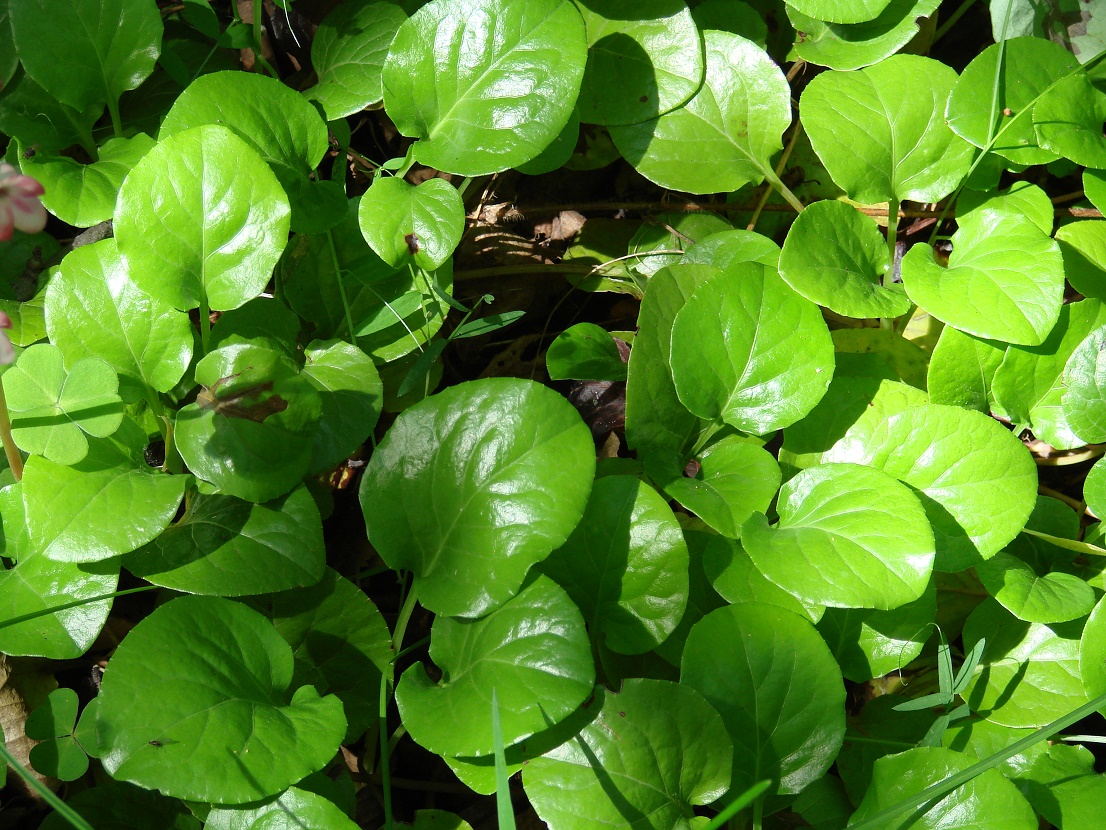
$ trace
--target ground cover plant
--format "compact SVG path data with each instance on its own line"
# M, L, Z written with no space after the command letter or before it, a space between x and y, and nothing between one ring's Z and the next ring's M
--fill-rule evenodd
M218 2L0 0L0 128L8 142L0 177L0 432L6 459L0 479L0 711L6 772L0 827L85 828L757 828L1100 828L1106 785L1099 756L1106 702L1106 357L1106 6L1062 0L938 4L937 0L525 0Z

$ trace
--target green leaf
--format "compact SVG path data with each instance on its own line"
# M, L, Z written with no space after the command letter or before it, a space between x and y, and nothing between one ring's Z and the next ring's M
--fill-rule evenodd
M23 495L33 548L48 558L60 562L98 562L132 551L155 538L170 523L182 499L189 476L163 474L148 466L142 456L148 440L139 427L128 418L113 437L90 442L88 454L79 464L64 467L37 455L28 459L23 480Z
M119 250L126 258L138 287L184 311L202 305L221 310L233 309L261 293L287 241L289 202L276 178L252 148L225 127L208 125L185 131L160 141L130 172L120 190L114 223Z
M292 693L293 659L292 650L263 616L239 603L211 597L181 597L162 605L131 630L112 656L112 670L103 676L96 727L104 767L112 777L185 799L224 804L241 804L274 795L330 762L347 727L340 702L336 696L320 697L312 686L301 686Z
M932 580L920 598L890 611L858 609L828 608L816 625L841 668L843 676L852 681L862 683L900 671L921 654L924 645L930 637L937 609L937 596L935 586Z
M305 350L306 362L301 375L318 390L322 404L322 413L314 437L314 446L309 472L321 472L333 467L352 455L371 434L381 413L383 389L377 370L371 358L358 348L342 341L312 341Z
M726 273L701 285L674 317L671 339L671 369L676 390L686 409L704 419L721 420L743 431L760 434L790 425L805 416L825 393L833 374L832 342L818 306L792 292L774 271L756 263L745 263L730 267Z
M26 452L41 455L58 464L71 465L80 461L87 455L89 444L87 436L103 438L114 433L123 421L123 405L118 393L119 378L109 364L97 358L84 358L77 361L66 371L60 349L48 344L38 344L27 349L19 356L18 362L3 375L3 386L7 399L13 438L18 446Z
M328 121L344 118L380 101L383 95L382 72L389 48L400 26L408 17L403 10L392 2L371 2L363 4L351 3L341 4L327 15L316 31L311 47L312 64L318 77L318 83L304 94L322 105Z
M1091 220L1071 223L1058 229L1054 235L1063 256L1065 276L1072 287L1085 296L1106 300L1106 222Z
M160 134L161 140L201 126L218 125L230 130L268 164L291 203L291 224L295 231L320 232L335 223L325 218L332 208L336 212L335 221L341 218L344 195L339 187L335 195L327 192L328 183L310 181L308 177L318 165L328 148L327 128L320 114L303 96L276 80L262 74L223 71L201 75L180 94L162 123Z
M89 104L74 108L61 103L21 70L14 77L6 77L0 97L0 128L5 134L17 137L24 146L34 145L49 153L59 153L75 144L82 144L86 150L94 146L92 128L103 112L103 104Z
M1022 181L1015 183L1005 190L997 192L965 190L957 200L957 221L962 224L965 220L974 221L988 213L997 213L1003 216L1018 215L1030 220L1047 235L1051 235L1054 223L1054 206L1045 191L1029 182Z
M851 376L863 376L871 374L884 377L881 365L874 373L868 367L876 367L882 363L889 369L893 379L903 381L920 390L924 390L926 386L926 375L929 357L925 350L907 338L887 329L877 328L844 328L831 331L838 365L836 371L841 374Z
M129 572L152 583L186 593L232 597L301 588L315 584L324 573L325 559L321 519L315 502L307 488L300 486L289 494L265 504L254 504L231 496L191 493L183 516L151 542L127 555L123 563Z
M47 286L45 302L46 326L51 342L58 347L71 365L84 358L95 357L105 360L119 373L149 385L154 391L169 392L180 381L191 361L193 349L193 329L186 313L177 311L158 297L146 294L133 281L126 261L119 252L114 239L107 239L76 249L67 255Z
M1018 37L1007 40L1001 51L997 43L987 48L967 66L949 98L947 113L949 125L958 135L980 148L1013 117L1024 112L1045 89L1068 73L1078 63L1068 51L1046 39L1035 37ZM992 148L995 153L1017 164L1040 164L1056 160L1056 154L1038 144L1031 115L1025 114L1005 130ZM997 77L998 96L995 106L995 123L989 124ZM1002 67L998 66L1000 50L1002 54Z
M627 376L627 365L623 360L614 337L607 331L592 323L579 323L565 330L550 345L546 353L546 364L550 380L574 379L589 380L625 381Z
M717 593L731 604L753 602L775 606L793 612L815 623L820 619L826 609L822 606L805 605L795 597L767 579L756 567L747 553L738 541L719 536L712 535L703 555L703 568Z
M535 158L558 136L573 111L587 57L584 23L568 0L533 0L523 4L500 0L438 0L423 6L399 28L383 68L384 106L401 134L418 138L413 157L425 165L466 177L503 171Z
M1036 501L1037 469L1026 447L1000 423L982 414L944 405L910 406L882 420L869 431L844 438L822 457L826 461L867 464L898 478L918 495L933 527L937 548L936 569L953 573L994 555L1013 539L1026 523Z
M1019 621L993 599L986 599L969 617L963 632L965 647L985 638L986 645L983 659L963 697L974 711L984 714L989 721L1016 728L1041 727L1086 702L1079 666L1080 635L1083 629L1083 620L1049 625Z
M889 4L890 0L859 0L859 2L848 2L848 0L788 0L788 6L809 17L833 23L848 24L861 23L875 19Z
M433 809L416 810L414 823L411 830L472 830L471 825L459 817L446 811Z
M654 478L667 496L678 501L683 507L699 516L707 525L728 538L738 538L742 524L753 514L766 512L779 487L782 473L775 459L764 449L734 436L728 436L708 446L695 457L700 467L695 476L688 477L678 474L661 479L653 471Z
M217 486L223 493L253 502L265 502L289 492L306 474L312 461L314 435L322 413L321 395L307 378L298 374L292 361L269 349L247 344L235 344L212 351L195 366L195 380L204 387L195 401L178 411L175 421L177 446L191 473Z
M598 639L601 631L607 648L623 654L640 654L651 650L666 639L683 617L688 597L688 553L680 526L666 502L654 489L633 476L605 476L595 481L584 516L564 545L542 562L541 570L558 582L581 610L594 638Z
M596 827L668 827L679 830L699 826L693 817L693 805L706 805L725 794L730 779L732 746L719 715L696 690L663 680L633 679L625 682L619 695L598 689L592 706L602 707L596 719L571 739L527 765L523 778L524 789L538 816L550 826L567 830L590 830Z
M1001 605L1020 620L1050 624L1081 618L1090 612L1095 602L1095 592L1087 582L1075 575L1058 571L1041 573L1031 564L1019 557L1004 551L976 567L977 575L988 591Z
M1057 744L1048 747L1047 754L1034 763L1026 784L1026 796L1039 814L1055 826L1063 826L1072 830L1092 830L1101 819L1101 805L1106 797L1106 777L1094 771L1095 757L1087 747Z
M442 671L442 684L435 684L420 664L405 671L396 689L396 701L403 721L414 741L440 755L489 756L493 750L492 720L487 704L488 689L495 688L500 699L499 709L505 744L514 744L569 716L591 693L596 671L580 613L564 591L549 578L539 576L490 614L476 621L436 616L431 637L430 658Z
M79 791L66 798L65 803L90 819L91 825L118 830L129 830L147 825L172 830L200 830L201 824L181 801L166 797L157 792L106 778L95 786ZM73 825L57 811L49 814L40 826L40 830L72 830Z
M20 61L28 75L60 101L75 108L117 101L122 92L135 88L152 72L161 49L163 26L158 9L143 0L20 0L9 5L11 25ZM65 37L59 36L59 22L67 22Z
M295 662L292 686L312 685L321 693L334 693L344 704L347 722L346 742L355 741L378 717L380 678L394 656L388 627L377 608L359 587L328 568L319 582L312 586L245 600L252 607L268 617L293 650Z
M778 267L781 251L779 246L770 239L760 234L743 229L733 229L712 233L690 247L679 261L684 264L708 264L724 270L739 262L758 262L763 265L774 268Z
M1084 170L1083 175L1084 192L1087 199L1097 208L1101 211L1106 211L1106 170L1096 170L1088 168Z
M1100 599L1087 620L1080 643L1079 654L1079 671L1086 696L1092 698L1106 693L1106 627L1106 600Z
M302 356L298 343L302 323L295 313L279 300L261 295L234 309L221 314L212 329L208 342L209 351L236 344L245 344L259 346L280 353L298 363Z
M84 775L88 768L88 757L74 739L72 733L76 722L79 703L77 693L73 690L65 687L56 689L48 695L44 702L27 716L24 730L27 737L40 742L31 748L29 758L36 771L45 775L65 781L73 781Z
M376 179L361 200L358 214L361 231L372 250L395 269L412 261L422 269L433 270L441 265L452 255L464 232L465 220L464 205L458 190L442 178L431 178L416 187L397 177L381 177Z
M357 830L358 825L347 816L341 808L321 795L298 787L290 787L277 798L259 807L254 806L236 809L216 807L210 811L204 824L205 830L246 830L250 828L264 828L268 830L300 830L312 827L325 828L329 830Z
M1041 146L1082 166L1094 168L1106 167L1106 137L1103 133L1103 123L1106 119L1106 94L1095 87L1087 75L1081 73L1062 81L1039 100L1033 111L1034 128Z
M604 0L578 0L577 7L585 22L589 53L577 106L582 122L607 126L637 124L673 110L688 101L697 91L704 78L703 50L699 31L686 4L681 0Z
M111 139L100 146L98 160L86 166L66 156L52 156L39 152L30 159L20 158L20 164L23 173L40 181L46 189L41 201L52 213L64 222L84 229L111 218L115 210L116 198L122 181L138 161L155 145L155 141L142 132L133 137Z
M845 730L844 708L845 692L839 668L824 641L808 621L784 609L757 603L745 603L716 610L697 623L689 634L682 659L681 684L697 690L718 710L734 743L734 766L730 793L738 793L762 778L772 778L778 793L795 793L826 772L840 749Z
M945 326L933 351L928 370L927 385L931 401L936 404L953 405L988 413L994 396L993 389L994 377L1005 356L1006 344L974 337L951 326Z
M852 199L864 203L910 200L933 203L950 194L968 171L972 158L972 147L949 129L944 120L945 105L957 77L952 69L933 60L911 55L897 55L870 67L853 72L828 71L814 78L801 95L800 118L815 150L836 184L843 188Z
M880 826L892 830L933 830L953 826L990 826L998 816L1004 830L1036 830L1039 822L1031 806L1015 785L995 769L988 769L927 808L909 808L883 821ZM892 807L929 786L964 770L976 762L975 757L941 747L918 747L877 759L872 772L872 783L849 824L854 824Z
M371 457L359 489L370 540L390 568L414 572L414 588L422 605L438 614L475 617L496 607L517 592L528 569L564 543L584 512L594 473L594 449L590 432L571 405L553 391L527 380L493 378L456 385L403 411Z
M745 185L776 178L770 160L782 147L782 133L791 123L789 87L780 68L754 42L730 33L711 30L703 32L706 66L703 86L684 106L639 124L611 128L610 135L619 151L644 177L663 187L694 193L712 193L736 190Z
M1106 415L1102 403L1106 396L1106 325L1091 332L1073 352L1065 367L1062 381L1065 388L1061 400L1062 410L1071 429L1084 443L1098 443L1106 440Z
M811 63L837 70L851 70L874 64L896 53L918 34L920 23L935 12L940 0L890 0L877 16L865 22L849 24L830 23L806 15L790 5L786 7L787 16L795 28L804 34L794 46L796 56Z
M911 301L902 290L882 287L881 282L890 271L887 243L874 220L860 213L847 203L828 200L812 204L798 216L788 233L780 258L779 274L800 295L843 316L860 318L897 317L910 311Z
M1004 358L994 376L993 394L998 404L1015 424L1017 431L1031 429L1035 437L1059 449L1071 449L1084 443L1073 431L1066 418L1061 403L1066 390L1063 380L1064 367L1079 344L1095 329L1106 324L1106 306L1094 299L1063 305L1055 326L1041 345L1032 347L1009 346Z
M1058 244L1028 219L1018 216L1004 216L993 213L961 220L959 229L952 237L954 249L945 268L937 263L932 249L925 245L913 246L902 259L902 277L908 294L912 300L942 322L979 337L1032 346L1041 344L1055 325L1063 299L1064 279L1063 263Z
M764 515L754 514L741 528L742 543L757 567L768 578L804 602L838 607L892 609L920 598L929 580L934 558L933 534L921 504L911 490L885 473L853 464L825 464L802 471L782 487L776 509L781 521L772 529Z
M1083 495L1088 507L1092 513L1100 517L1106 516L1106 463L1099 459L1090 469L1084 482Z

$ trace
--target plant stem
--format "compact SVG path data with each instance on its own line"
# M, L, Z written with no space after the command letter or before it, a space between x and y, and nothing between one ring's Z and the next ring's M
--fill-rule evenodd
M801 133L801 122L796 118L790 138L775 168L775 173L777 177L781 175ZM763 210L771 193L771 188L765 188L747 227L749 231L754 230L760 214Z
M16 481L20 481L23 474L23 462L12 436L11 424L3 385L0 381L0 440L3 444L5 455Z
M118 100L115 96L109 96L107 104L112 124L114 136L121 139L124 135L122 127L119 109Z
M801 213L805 206L773 171L766 171L766 178L771 184L797 213Z
M350 306L344 284L341 267L339 261L333 236L332 229L327 229L326 234L329 249L345 317L351 343L357 348L358 344L353 324Z
M138 587L75 600L56 606L52 606L15 617L0 621L0 629L12 626L81 606L126 595L154 590L158 588L155 584Z
M976 0L965 0L937 30L932 41L935 43L951 30L965 13L978 1Z
M382 791L386 830L394 828L390 787L390 752L387 725L387 707L394 681L394 657L382 674L378 714L380 725L379 733L380 743L380 768L382 780ZM398 655L401 651L405 631L418 599L413 586L408 592L397 618L391 644L393 654Z
M0 758L28 783L29 787L33 790L51 806L73 827L77 830L92 830L91 826L87 823L85 819L28 771L1 741L0 743Z
M210 309L206 291L201 291L201 296L198 310L201 339L201 358L207 354L209 345L211 324L210 319Z

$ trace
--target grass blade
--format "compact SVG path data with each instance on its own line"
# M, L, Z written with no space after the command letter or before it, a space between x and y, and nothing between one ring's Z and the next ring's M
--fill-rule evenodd
M492 726L495 764L496 792L498 823L499 830L516 830L513 810L509 788L509 777L505 757L505 750L496 690L492 688Z

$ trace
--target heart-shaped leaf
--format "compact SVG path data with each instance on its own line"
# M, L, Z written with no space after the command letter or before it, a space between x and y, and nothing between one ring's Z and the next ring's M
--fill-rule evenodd
M1045 191L1029 182L1022 181L1015 183L1007 189L1000 192L964 190L957 202L957 220L961 225L967 218L993 212L1004 216L1017 215L1022 216L1030 220L1045 233L1051 235L1054 223L1054 206Z
M1106 118L1106 94L1093 85L1088 75L1080 73L1062 81L1040 99L1033 110L1034 127L1040 144L1049 150L1082 166L1094 168L1106 167L1106 137L1102 131Z
M580 119L586 123L610 126L640 123L679 107L695 94L703 80L703 49L699 31L686 4L681 0L581 0L576 4L585 22L589 53L577 106Z
M358 215L361 231L372 250L394 269L412 262L427 270L434 270L445 262L452 254L463 234L465 222L465 210L459 191L442 178L428 179L416 187L397 177L377 178L361 200Z
M936 262L932 249L925 245L913 246L902 260L903 282L911 299L941 321L975 336L1031 346L1041 344L1055 325L1063 299L1064 277L1063 262L1058 244L1028 219L1018 216L1005 216L991 213L963 220L952 239L954 249L945 268Z
M611 128L611 136L618 150L642 175L663 187L695 193L711 193L736 190L746 184L776 179L770 158L782 148L782 134L791 122L789 88L780 68L753 42L726 32L708 30L703 33L706 67L702 88L682 107L640 124Z
M303 485L287 495L265 504L256 504L229 496L192 493L184 514L152 542L127 555L124 564L130 572L154 584L189 593L233 597L302 588L316 583L325 571L325 553L319 512L309 491Z
M274 795L330 762L347 728L340 700L331 694L321 698L312 686L301 686L292 693L293 657L291 648L263 616L239 603L212 597L179 597L159 607L130 631L114 653L110 672L104 675L95 727L104 766L111 776L179 798L213 803L241 804Z
M589 830L598 826L631 827L626 814L645 817L657 827L686 827L695 805L709 804L724 795L730 780L732 747L719 714L695 690L664 680L634 679L625 682L619 695L598 688L593 706L602 707L596 719L571 739L527 765L523 777L524 788L539 817L550 826L567 830Z
M142 456L147 444L146 435L128 418L111 438L90 441L87 457L73 466L60 466L40 456L33 456L27 461L23 481L23 495L33 548L49 559L61 562L98 562L131 551L152 540L170 523L182 499L189 476L163 474L148 466Z
M741 528L742 543L757 567L768 578L806 603L852 608L893 609L920 598L929 580L934 558L933 533L921 504L909 488L882 472L852 464L825 464L802 471L782 487L776 509L781 519L773 529L764 515L754 514Z
M1092 220L1067 224L1057 229L1055 236L1063 257L1066 280L1083 296L1106 299L1106 223Z
M719 536L712 536L704 551L703 565L705 573L714 588L728 603L735 604L753 602L776 606L797 614L815 623L820 619L826 609L822 606L804 604L761 574L739 542Z
M790 229L780 256L779 274L800 295L843 316L860 318L879 317L897 317L909 312L911 301L901 290L882 287L881 280L888 274L890 265L887 244L876 223L844 202L827 200L814 203L801 213Z
M383 388L374 363L363 351L343 341L312 341L305 350L306 362L301 375L318 390L322 404L322 413L315 435L310 472L319 472L332 468L350 456L371 434L381 413Z
M595 676L594 663L580 613L563 589L547 577L538 577L492 613L476 621L437 616L433 626L429 656L442 671L442 684L434 684L420 664L405 671L396 689L396 700L404 723L414 741L438 754L476 756L491 754L494 747L489 690L496 690L504 745L511 745L566 718L591 694Z
M1063 413L1075 434L1086 443L1095 443L1106 441L1106 413L1102 404L1106 397L1106 325L1093 330L1073 352L1064 369L1063 384L1066 388L1061 399Z
M594 638L602 633L606 646L624 655L648 652L666 639L682 618L688 598L688 552L679 524L664 499L640 479L630 476L604 476L596 481L582 519L565 544L543 562L540 569L561 584L582 612Z
M311 45L312 64L318 77L318 83L304 94L321 104L330 122L353 114L381 100L383 95L382 72L389 48L400 26L408 17L399 6L390 2L342 3L331 11L318 27Z
M414 589L423 605L436 613L453 616L477 616L495 608L517 592L528 569L565 542L584 512L594 473L594 451L590 432L570 404L551 390L529 381L496 378L461 384L429 398L402 412L372 455L360 485L360 499L372 543L390 567L414 572Z
M830 23L804 14L789 4L786 8L787 15L793 27L804 35L794 46L796 56L811 63L837 70L851 70L874 64L896 53L918 33L920 24L937 10L940 0L891 0L877 16L865 22L850 24Z
M18 47L19 59L28 75L60 101L78 109L90 104L116 103L123 92L137 87L153 70L161 49L163 26L158 10L143 0L29 0L8 5L12 32ZM57 26L63 19L71 24L64 40L64 54L59 54Z
M933 351L928 371L927 385L932 403L954 405L989 413L993 395L994 377L1005 356L1005 344L974 337L951 326L945 326Z
M504 0L438 0L424 5L402 25L392 43L383 71L385 109L402 134L420 139L413 153L420 162L437 169L467 177L504 171L535 158L556 138L569 119L576 100L587 57L585 26L575 7L566 0L532 0L523 4Z
M183 131L159 142L132 170L121 187L113 224L119 250L128 260L131 277L141 289L184 311L202 305L219 310L233 309L261 293L288 239L288 199L272 171L250 146L225 127L210 125Z
M1090 612L1095 602L1095 592L1089 584L1078 576L1060 571L1040 573L1032 564L1015 555L1004 551L976 567L977 574L989 593L1012 614L1021 620L1050 624L1081 618ZM1059 548L1052 547L1058 554L1063 555Z
M579 323L565 330L550 345L546 353L547 372L552 380L576 379L589 380L625 381L627 376L627 364L623 360L617 343L611 333L592 323Z
M980 148L1009 121L1026 110L1045 89L1068 73L1078 63L1073 55L1059 45L1041 37L1017 37L1008 39L1001 50L998 44L988 47L965 68L949 99L947 113L949 126L959 135ZM1018 164L1040 164L1056 160L1056 154L1038 144L1031 114L1025 113L1006 129L992 147L993 152ZM998 95L992 117L992 100L997 87ZM998 66L1000 51L1003 65ZM993 116L996 122L988 123Z
M148 385L155 390L167 393L180 381L192 358L193 330L187 314L138 288L132 279L125 259L120 255L113 239L106 240L76 249L66 256L61 267L48 282L45 303L46 323L51 342L58 347L71 365L84 358L96 357L106 361L118 372Z
M261 806L235 809L214 807L208 814L204 826L205 830L242 830L256 827L271 830L295 830L299 828L316 827L332 830L357 830L358 826L339 806L317 793L298 787L290 787L277 798Z
M680 401L694 414L704 419L721 420L743 431L760 434L790 425L805 416L825 393L833 374L833 345L818 306L794 293L774 270L755 263L742 263L700 286L674 317L671 339L671 371Z
M951 193L969 169L973 148L950 130L943 119L946 103L957 76L951 68L931 59L910 55L897 55L870 67L852 72L828 71L814 78L801 95L800 118L814 148L833 179L854 200L864 203L910 200L924 202L937 201Z
M321 693L333 693L343 701L348 725L345 741L354 741L378 718L380 678L393 656L390 632L380 612L360 588L331 569L327 569L322 579L313 586L245 600L248 604L268 617L293 650L295 663L292 686L312 685Z
M3 387L7 398L13 438L18 446L26 452L41 455L57 464L70 465L80 462L88 453L88 436L103 438L113 434L123 421L123 404L118 392L119 379L112 367L99 358L84 358L77 361L66 371L60 349L48 344L38 344L25 350L19 357L18 362L3 375Z
M911 406L882 420L868 431L849 434L822 457L828 461L866 464L882 470L910 486L921 500L932 525L938 552L935 568L953 573L994 555L1016 537L1029 518L1036 500L1037 478L1036 466L1026 447L1000 423L982 414L948 406Z
M684 648L680 683L698 691L718 710L734 743L732 792L737 795L763 778L772 778L778 793L797 793L827 770L840 749L845 730L844 711L845 690L840 671L827 646L810 622L798 615L777 607L750 602L714 610L692 628Z
M84 775L88 768L88 757L72 736L77 717L79 702L77 694L74 690L63 687L51 692L43 703L28 715L24 730L27 737L40 742L31 749L29 758L36 771L44 775L58 778L63 781L74 781Z
M289 492L305 476L313 456L313 436L323 409L320 394L306 378L298 374L293 363L278 352L248 344L234 344L212 351L195 366L195 380L204 387L195 402L184 407L175 415L177 447L192 473L217 486L224 494L255 502L265 502Z

